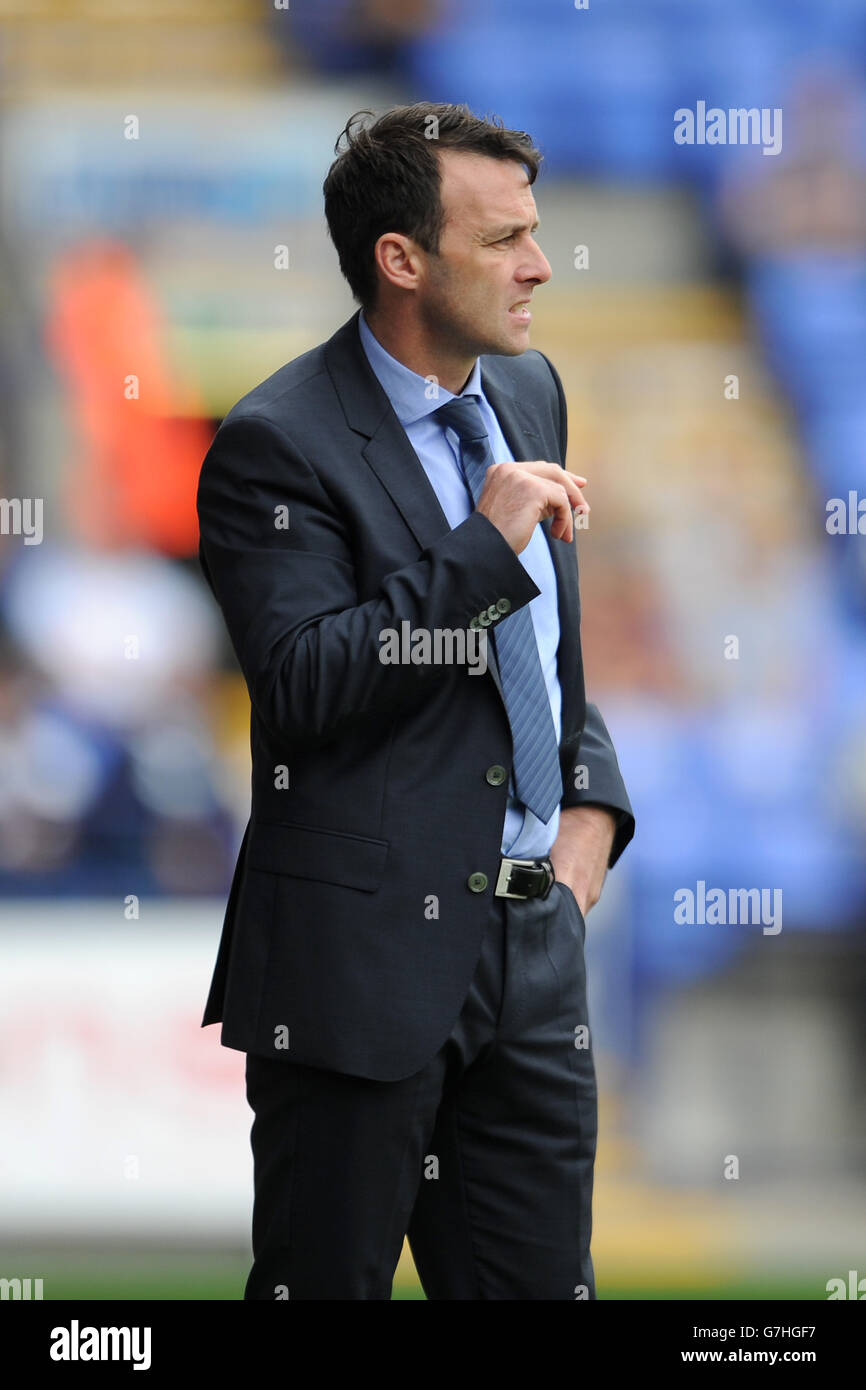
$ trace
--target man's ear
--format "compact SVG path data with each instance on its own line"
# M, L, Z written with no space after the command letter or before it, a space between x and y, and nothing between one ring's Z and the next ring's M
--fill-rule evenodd
M415 290L419 282L420 260L420 250L413 239L403 234L388 232L379 237L374 248L374 256L379 271L389 283L400 289L407 290Z

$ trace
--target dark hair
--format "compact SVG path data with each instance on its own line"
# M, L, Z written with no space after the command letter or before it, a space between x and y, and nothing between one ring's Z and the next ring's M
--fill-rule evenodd
M478 118L464 105L422 102L390 109L369 125L361 119L375 113L361 110L351 117L335 145L336 157L323 184L325 211L330 235L338 253L340 267L357 301L365 308L372 308L378 287L373 250L379 237L389 231L411 236L427 253L437 253L444 217L440 193L439 149L455 149L523 163L530 183L534 183L542 158L527 133L506 128L498 117Z

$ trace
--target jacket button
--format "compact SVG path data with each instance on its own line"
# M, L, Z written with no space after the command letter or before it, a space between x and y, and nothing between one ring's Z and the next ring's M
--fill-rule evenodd
M500 598L496 604L496 608L500 614L507 614L511 609L511 602L506 598Z
M496 604L492 604L486 611L488 616L492 622L498 621L500 616Z
M490 627L491 623L491 619L486 609L478 615L479 622L482 628Z
M473 616L469 622L469 629L476 630L480 629L480 625L479 620L477 616Z
M488 877L483 873L477 872L470 875L467 881L468 886L471 891L477 893L481 893L487 888L488 882Z
M494 764L487 769L485 776L487 783L493 786L501 786L506 780L508 775L507 771L502 765Z

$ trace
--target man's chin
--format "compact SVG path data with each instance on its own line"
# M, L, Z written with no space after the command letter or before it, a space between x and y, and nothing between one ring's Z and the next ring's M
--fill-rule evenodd
M499 355L514 356L523 354L530 346L530 337L528 327L501 335L495 346L491 345L484 349L484 353L488 355Z

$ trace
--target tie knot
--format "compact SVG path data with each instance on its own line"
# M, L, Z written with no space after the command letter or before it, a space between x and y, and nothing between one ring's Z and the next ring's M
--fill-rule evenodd
M472 395L455 398L437 409L434 413L442 425L453 428L462 442L487 438L487 434L477 397Z

